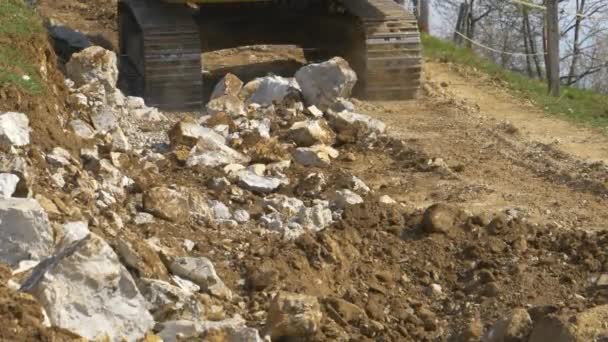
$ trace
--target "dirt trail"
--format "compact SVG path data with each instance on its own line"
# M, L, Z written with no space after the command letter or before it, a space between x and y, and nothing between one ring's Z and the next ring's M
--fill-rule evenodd
M397 199L424 206L440 201L457 203L475 212L510 209L520 211L537 222L552 222L558 227L593 229L602 228L607 217L605 213L606 197L606 168L603 163L585 162L585 158L606 160L608 153L605 149L607 138L590 130L550 117L534 107L518 103L503 90L478 82L471 83L444 64L426 63L427 88L430 92L417 101L362 104L362 110L387 122L391 133L406 141L413 150L426 154L430 159L441 158L435 165L429 165L429 169L446 168L445 174L437 178L431 175L413 174L405 169L388 177L394 182L393 187L401 185L394 195ZM377 181L386 185L386 173L373 166L369 175L379 175ZM554 139L559 139L563 143L553 144ZM449 82L447 87L440 86L444 82Z
M425 71L430 80L440 84L445 82L448 86L448 91L458 98L466 101L477 106L483 115L501 120L507 120L515 123L520 130L526 134L529 139L548 144L557 143L557 148L580 158L592 161L608 161L608 137L596 130L579 126L558 118L543 111L532 104L508 93L504 88L493 85L489 76L477 73L468 75L467 69L448 64L434 63L427 63Z

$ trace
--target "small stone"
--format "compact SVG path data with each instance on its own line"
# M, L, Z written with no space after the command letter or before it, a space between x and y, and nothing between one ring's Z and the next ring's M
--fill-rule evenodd
M201 257L197 258L185 257L181 257L175 259L170 266L171 271L178 276L183 277L192 281L196 284L201 287L202 290L222 299L231 300L232 296L232 292L226 286L218 276L212 263L209 259Z
M70 161L72 158L70 152L60 147L55 147L50 153L46 155L46 159L49 164L56 166L66 166L70 165Z
M172 145L175 146L182 145L192 147L196 145L200 139L204 139L208 141L212 141L221 145L225 144L225 138L218 134L212 129L205 127L193 122L185 121L179 121L169 132L169 137Z
M307 113L316 118L322 118L324 114L324 113L315 106L314 105L307 107Z
M125 135L123 131L120 127L117 127L110 132L112 139L112 146L115 151L122 152L127 152L131 150L131 145L128 139Z
M278 340L282 338L310 338L319 330L321 321L323 315L320 309L319 303L316 297L299 294L284 292L279 292L272 300L269 311L265 329L267 334L270 334L272 340Z
M342 190L337 190L333 200L333 206L338 209L344 209L350 206L358 204L364 203L364 200L357 194L349 190L346 189Z
M210 201L210 206L214 216L215 220L228 220L232 219L232 215L229 208L222 202L213 200L215 201Z
M225 95L238 96L242 88L244 83L236 76L234 74L228 73L216 85L209 99L214 99Z
M143 212L138 212L133 219L134 224L139 225L149 224L154 223L154 216L151 214Z
M331 160L336 158L340 155L338 151L328 146L324 145L317 145L310 147L300 147L296 149L292 152L292 156L296 162L304 166L321 167L329 167L331 163Z
M253 164L248 167L248 171L249 170L259 176L264 176L264 175L266 171L266 166L263 164Z
M118 121L115 114L113 109L108 106L103 106L99 109L94 111L91 115L91 120L96 130L103 134L105 134L117 128L118 126Z
M325 145L332 145L335 141L335 134L329 127L325 120L317 120L313 121L303 121L294 123L288 131L288 137L300 147L307 147L318 144Z
M195 245L196 244L192 241L188 239L185 239L183 243L184 249L185 247L186 251L190 252L194 249Z
M391 205L393 204L397 204L397 200L396 202L394 199L387 195L384 195L379 198L379 203Z
M260 176L253 172L249 170L244 170L237 173L237 176L239 184L244 189L259 193L269 193L273 192L283 185L288 184L288 180L286 178L280 179L282 178L268 177Z
M238 209L240 210L236 210L234 214L234 219L239 223L247 223L250 219L250 215L246 210Z
M70 126L75 134L81 138L84 139L92 139L95 137L96 133L94 129L88 124L85 121L77 119L75 120L70 121Z
M438 296L442 294L443 293L442 288L439 284L434 283L429 286L430 291L433 295Z
M384 133L386 126L382 121L373 118L367 115L347 111L337 112L329 111L327 116L329 122L332 127L339 135L339 140L347 142L356 142L360 139L368 137L374 134L379 134Z

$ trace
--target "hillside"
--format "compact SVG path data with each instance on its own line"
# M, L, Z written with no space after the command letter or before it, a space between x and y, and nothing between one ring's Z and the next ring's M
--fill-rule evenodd
M19 341L126 340L133 341L428 341L550 341L558 335L568 342L606 339L608 264L606 223L608 198L607 137L597 128L603 126L600 105L605 98L573 91L556 107L540 93L540 83L531 86L447 45L425 37L424 87L416 101L371 102L348 97L356 81L350 67L340 58L309 65L293 47L262 46L217 52L214 60L228 73L232 61L240 71L247 69L246 59L287 60L297 72L294 78L269 76L246 82L226 73L203 112L167 112L146 106L141 98L125 96L117 86L119 70L113 44L90 47L72 56L66 64L54 54L41 22L51 18L102 42L115 42L114 1L39 1L38 16L20 0L7 0L0 5L0 194L0 259L4 265L0 277L0 341ZM580 122L554 114L581 111Z

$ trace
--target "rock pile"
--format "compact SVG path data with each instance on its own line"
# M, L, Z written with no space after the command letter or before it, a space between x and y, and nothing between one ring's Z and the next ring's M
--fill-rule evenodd
M200 230L216 227L258 230L263 234L275 234L288 242L308 233L317 233L329 227L347 207L361 203L371 190L361 180L329 193L323 170L329 168L341 152L334 145L349 133L373 142L385 130L383 125L367 116L353 112L354 106L347 100L357 78L345 61L339 58L305 67L293 78L270 76L256 79L246 84L230 73L218 83L203 115L184 119L167 118L156 109L147 107L141 98L125 96L116 86L118 75L115 53L93 45L73 55L66 67L72 118L65 126L83 141L82 146L50 146L39 154L47 170L36 176L50 184L50 192L38 193L30 171L29 118L21 113L0 113L0 140L3 151L0 174L0 260L14 269L20 290L32 294L41 304L51 324L74 332L86 338L135 341L153 332L167 342L186 337L212 339L217 335L232 341L263 341L259 330L247 327L236 309L231 319L222 307L245 303L227 286L213 264L213 255L201 256L195 243L185 238L181 252L154 238L143 241L130 229L159 225L191 227ZM274 295L263 334L275 338L306 338L318 332L323 316L318 298L283 292ZM164 180L160 169L180 168L208 179L202 187ZM299 179L298 173L309 168L305 179Z

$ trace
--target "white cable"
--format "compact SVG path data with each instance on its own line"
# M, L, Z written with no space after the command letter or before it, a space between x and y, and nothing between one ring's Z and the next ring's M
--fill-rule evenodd
M493 48L473 40L467 37L463 34L457 31L455 31L455 33L473 44L483 48L497 53L504 54L512 56L519 56L523 57L530 56L543 56L546 54L544 53L529 54L523 53L517 53L502 51Z
M539 9L545 11L547 10L546 6L544 6L532 3L527 0L508 0L511 2L526 6L533 8ZM583 13L577 13L579 12L571 14L570 15L581 18L585 18L588 16Z

